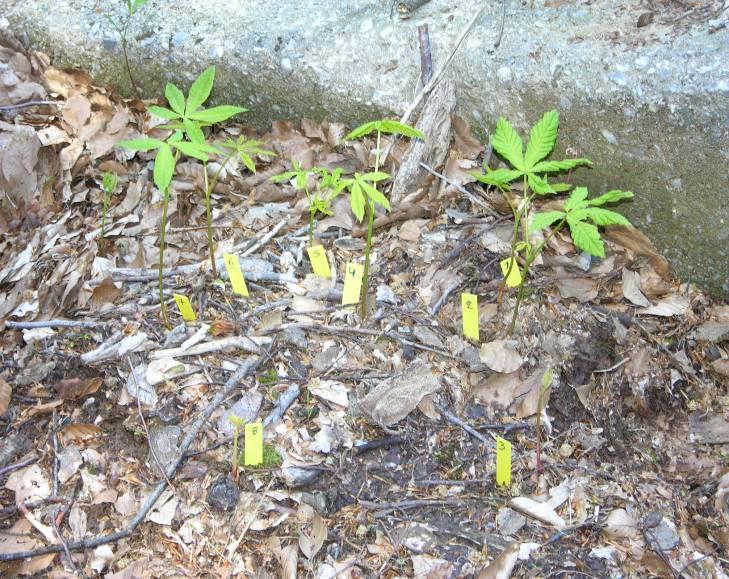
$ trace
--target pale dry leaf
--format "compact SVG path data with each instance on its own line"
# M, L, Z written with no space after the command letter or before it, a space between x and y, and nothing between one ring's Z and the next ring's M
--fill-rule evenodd
M91 105L88 99L84 96L80 94L73 95L65 102L62 115L63 121L69 125L77 134L86 123L91 115Z
M508 545L499 556L479 573L479 579L509 579L518 561L520 549L520 544L515 542Z
M548 504L539 502L527 497L516 497L510 501L509 506L514 509L529 517L559 529L565 528L565 520L554 511Z
M515 410L517 419L520 419L535 415L539 411L540 401L540 396L542 397L541 404L542 411L547 407L551 388L547 388L546 392L542 395L542 379L545 373L545 368L538 368L523 382L523 386Z
M640 286L642 291L648 296L654 298L664 295L671 290L671 284L666 281L648 264L647 264L640 268Z
M327 528L323 518L317 512L313 512L310 523L309 528L307 533L302 527L299 532L299 547L304 556L311 560L319 551L323 545L327 537Z
M348 404L349 389L343 383L331 380L322 380L315 378L309 382L308 387L309 392L318 398L338 406L346 408Z
M7 411L8 410L12 395L12 387L0 376L0 417L4 416Z
M729 377L729 359L720 359L715 360L711 363L711 367L714 371L723 376ZM0 405L0 411L2 408L1 403Z
M516 350L512 341L502 340L496 340L481 345L480 354L480 361L496 372L505 373L512 373L519 369L524 362L520 355Z
M413 570L413 576L419 579L439 579L454 576L454 571L453 564L449 561L426 554L411 555Z
M484 148L480 141L472 135L469 123L458 115L452 114L451 120L455 143L455 147L465 158L472 159L476 159L481 152L483 152Z
M417 242L423 232L424 228L428 221L424 219L415 219L413 220L408 220L402 224L398 233L399 238L405 241Z
M635 305L642 307L647 307L652 306L650 302L641 291L641 283L640 274L632 271L626 268L623 268L622 273L622 289L623 297Z
M15 492L16 505L37 499L42 499L50 496L51 492L49 482L44 472L39 465L31 465L31 466L12 472L8 478L5 487Z
M653 305L637 312L642 315L652 315L662 317L680 316L685 314L688 310L690 306L690 301L688 297L677 295L671 295L657 302Z
M160 525L170 525L175 515L179 502L172 490L168 489L162 493L145 519Z
M598 296L598 284L596 280L586 278L564 277L556 279L556 284L562 298L567 299L571 298L576 299L581 303L592 301Z
M15 552L19 552L32 551L42 546L41 540L37 539L33 532L31 523L26 518L20 518L8 529L4 530L0 530L0 554L7 554ZM56 556L56 552L50 554L36 557L29 559L24 559L13 575L22 576L36 575L44 571L51 563Z
M507 408L515 401L516 393L520 389L523 383L519 376L519 372L513 372L511 373L499 373L490 375L485 379L481 379L481 374L474 374L480 379L471 387L471 396L475 399L484 404L489 405L493 404L503 408Z
M103 431L99 426L92 424L70 424L58 432L58 439L62 446L67 446L68 444L85 445L100 442L103 435Z
M619 538L635 539L640 536L640 531L637 523L633 517L624 509L614 509L608 516L605 525L605 533L612 538Z
M714 503L715 509L717 513L723 513L726 506L729 501L729 471L722 476L719 482Z

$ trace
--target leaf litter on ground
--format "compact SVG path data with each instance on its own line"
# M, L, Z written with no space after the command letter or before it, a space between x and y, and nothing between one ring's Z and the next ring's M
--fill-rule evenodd
M454 143L441 170L448 182L431 175L388 214L378 214L371 270L378 293L367 325L360 326L353 311L341 307L343 265L361 258L364 232L343 204L317 223L316 234L326 246L334 275L330 281L313 277L306 256L308 206L301 190L269 180L296 162L351 174L370 165L375 143L366 140L339 146L347 128L337 122L277 122L263 135L234 124L214 128L213 141L253 137L278 157L256 156L257 174L250 174L235 157L223 168L211 199L221 279L210 278L204 213L192 197L203 181L199 165L184 163L173 179L164 298L183 292L191 301L200 321L164 332L155 285L161 195L153 185L150 155L114 149L119 140L161 133L141 101L126 101L78 71L55 70L42 55L3 46L8 71L0 88L0 195L0 312L4 366L0 380L0 421L5 433L0 451L0 571L28 575L75 567L111 577L267 573L273 576L366 576L498 577L579 573L597 576L702 575L725 566L729 549L727 526L728 309L698 290L671 278L667 262L640 230L608 229L607 257L587 264L567 237L554 236L531 284L514 340L502 340L514 297L507 292L500 303L498 260L507 253L510 224L493 218L510 212L499 195L475 185L471 173L484 150L465 122L453 120ZM239 464L239 481L230 483L232 511L218 512L207 503L212 486L232 472L231 416L267 420L263 443L280 461L254 468ZM18 562L3 562L3 555L102 536L133 521L160 481L166 488L128 539L66 554L49 554ZM241 364L255 369L201 426L196 443L167 484L158 468L176 461L184 437ZM489 434L503 436L513 444L512 486L498 489L493 478L495 445ZM460 292L478 294L482 345L461 337ZM238 252L252 297L234 297L222 266L223 253ZM107 170L119 175L107 218L105 248L101 243L102 176ZM545 408L538 399L545 367L557 374ZM537 464L536 414L541 410L541 465ZM400 142L392 150L393 174L407 147ZM32 99L46 103L28 108L2 109ZM466 186L490 211L460 193ZM72 323L42 326L58 318Z

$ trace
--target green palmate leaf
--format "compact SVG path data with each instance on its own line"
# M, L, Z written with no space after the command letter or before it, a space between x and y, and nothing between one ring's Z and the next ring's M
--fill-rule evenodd
M189 118L198 121L206 123L218 123L228 119L237 114L247 111L247 109L241 107L229 105L223 105L201 110L196 112L187 114Z
M418 138L422 140L426 139L425 135L420 131L413 127L398 121L385 119L377 122L377 127L382 133L397 134L412 138Z
M153 174L153 180L158 189L163 192L167 190L171 182L175 167L175 160L169 144L163 143L158 152L155 159Z
M524 172L525 168L523 153L523 144L520 138L510 123L505 118L499 118L495 132L492 138L492 146L494 150L508 161L514 168Z
M584 158L580 158L576 159L569 159L557 161L542 161L537 163L530 169L532 172L539 173L556 172L563 171L575 168L579 166L591 166L592 162L588 159Z
M252 173L256 173L256 169L255 164L250 156L246 153L240 150L238 153L239 158L246 168Z
M567 215L560 211L548 211L546 212L536 213L531 216L531 220L530 231L536 231L550 227L554 223L565 217Z
M209 159L208 154L218 154L218 150L204 142L203 143L181 141L173 144L173 146L186 156L195 158L204 162L208 162Z
M587 219L599 226L620 225L628 227L631 227L629 220L619 213L606 209L595 207L589 207L585 209Z
M161 107L154 105L150 105L147 109L149 113L160 118L168 120L174 120L182 118L181 115L169 109Z
M294 178L298 174L294 171L289 171L270 177L270 180L275 183L287 182Z
M163 141L155 139L138 139L134 140L125 140L117 142L117 146L136 151L148 151L160 148L164 143Z
M133 2L129 1L127 2L129 11L132 15L140 9L146 4L148 0L133 0Z
M181 115L183 115L185 111L185 99L184 95L177 86L168 82L165 88L165 96L173 111Z
M503 186L516 179L522 176L524 173L518 170L502 169L497 169L484 174L471 173L471 175L479 181L488 185L497 186Z
M570 191L572 189L572 185L568 183L551 183L550 185L555 192L558 193L562 193Z
M350 188L350 202L353 213L360 223L364 217L365 201L365 196L359 184L355 179L354 179Z
M189 118L185 118L183 122L183 126L186 134L190 141L197 143L205 143L205 136L199 124Z
M348 141L357 139L370 133L376 130L377 125L377 121L372 121L363 124L353 130L342 139L344 141Z
M361 175L362 179L372 182L377 182L391 178L389 174L385 172L371 172Z
M195 80L190 88L187 102L186 113L189 115L197 110L209 97L213 86L215 75L215 66L210 66L201 73L199 77Z
M373 186L369 183L362 179L359 179L359 184L364 192L365 192L370 201L385 208L388 211L390 211L391 207L388 199L379 191Z
M629 191L612 190L594 199L590 200L590 206L599 206L603 205L607 203L612 203L624 199L633 198L633 193Z
M545 113L541 119L534 126L531 130L524 158L524 169L527 171L531 170L535 164L546 157L551 152L555 145L559 126L559 119L557 111L553 110Z
M588 190L584 187L576 187L566 201L564 205L564 211L570 211L578 207L578 205L586 199L588 195Z
M530 173L528 175L528 182L529 186L536 194L540 195L555 194L554 190L546 180L534 174Z
M596 226L582 221L574 221L568 214L567 219L571 236L576 247L596 257L604 257L604 245L600 237L599 231Z

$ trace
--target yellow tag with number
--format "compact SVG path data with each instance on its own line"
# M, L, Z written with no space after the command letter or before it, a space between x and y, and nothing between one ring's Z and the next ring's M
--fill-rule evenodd
M502 272L506 279L506 285L509 287L518 287L521 283L521 273L517 262L512 258L508 258L501 261L500 265Z
M360 301L363 272L363 266L359 264L349 263L346 266L343 292L342 305L356 304Z
M496 437L496 484L509 486L511 483L511 443L500 437Z
M244 464L247 466L254 466L262 464L263 460L263 427L261 423L249 423L245 425L245 441Z
M189 300L186 296L179 294L173 294L174 299L179 310L182 316L185 321L196 321L196 315L193 309Z
M476 295L468 293L462 293L462 310L463 332L464 336L472 340L477 341L479 340L479 323L478 300Z
M331 273L328 261L324 247L320 245L307 248L307 252L315 275L326 278L331 278Z
M249 297L248 290L242 273L237 255L233 254L224 254L223 256L225 265L234 293L244 297Z

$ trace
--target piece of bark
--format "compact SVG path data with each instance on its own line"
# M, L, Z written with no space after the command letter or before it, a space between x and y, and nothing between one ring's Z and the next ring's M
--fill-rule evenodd
M415 138L408 152L403 160L394 180L390 197L393 205L397 205L406 194L418 188L428 178L428 174L419 164L423 163L434 168L443 164L448 150L451 138L451 114L455 111L456 99L455 86L452 80L444 80L434 88L424 104L421 116L416 126L426 137L425 142Z

